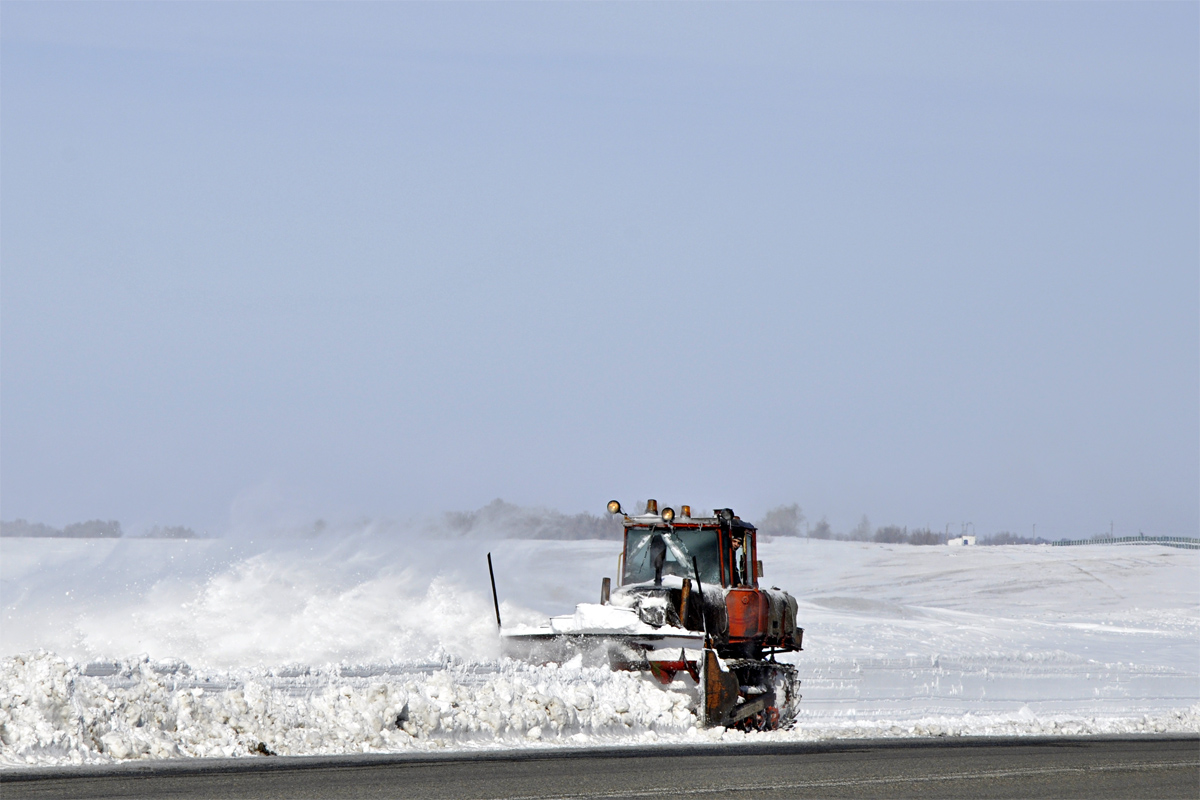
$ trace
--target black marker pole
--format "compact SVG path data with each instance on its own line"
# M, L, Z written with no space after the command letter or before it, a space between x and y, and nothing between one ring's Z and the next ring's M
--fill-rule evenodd
M498 602L491 555L489 551L487 556L491 586L498 629L502 627L501 618Z

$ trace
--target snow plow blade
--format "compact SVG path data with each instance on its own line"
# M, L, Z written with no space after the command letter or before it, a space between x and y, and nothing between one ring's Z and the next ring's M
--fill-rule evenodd
M606 666L618 670L654 670L659 663L668 671L676 662L690 661L694 672L699 651L703 645L703 637L685 632L678 634L635 634L587 632L573 633L522 632L501 634L501 655L531 663L564 663L580 655L585 666ZM675 671L682 670L685 666L676 666Z

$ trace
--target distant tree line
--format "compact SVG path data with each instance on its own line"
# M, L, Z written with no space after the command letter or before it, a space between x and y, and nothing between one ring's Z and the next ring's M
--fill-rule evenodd
M571 515L552 509L523 507L497 499L476 510L447 512L425 524L430 532L475 538L547 539L570 540L597 539L620 540L624 531L618 516L583 513ZM755 525L766 536L808 537L814 539L921 545L944 545L953 536L926 528L912 528L890 525L874 528L866 516L849 532L834 531L825 517L810 526L805 526L806 518L798 503L771 508ZM72 524L60 529L45 524L18 519L0 522L0 537L75 538L119 538L124 535L119 522L96 520ZM155 526L136 537L155 539L191 539L208 537L185 526ZM1047 539L1019 536L1006 531L976 538L979 545L1037 544L1048 543ZM320 535L328 527L324 521L317 521L311 535ZM1110 538L1107 532L1092 538Z
M1050 540L1040 537L1029 537L1017 535L1006 531L983 536L979 538L978 543L990 545L1031 544L1048 544Z
M205 535L196 533L194 530L184 526L155 526L141 536L145 538L168 539L180 539L207 538Z
M619 518L609 515L601 516L585 513L570 515L551 509L522 507L497 499L475 511L445 513L439 521L439 526L449 530L452 534L466 537L485 536L506 538L579 540L584 539L621 539L624 530Z
M813 539L921 545L944 545L956 535L927 528L912 528L890 525L873 528L867 516L863 516L857 526L848 532L835 532L824 517L803 532L800 527L806 519L798 503L777 507L768 511L756 526L762 534L774 536L806 536ZM1047 539L1018 536L1007 531L977 537L977 545L1036 544L1049 543Z
M61 538L120 538L124 536L120 523L114 520L107 521L95 520L71 524L59 529L39 522L29 522L23 519L17 519L12 521L0 521L0 537ZM138 538L177 539L206 538L186 526L155 526Z
M37 522L32 523L22 519L11 521L0 521L0 536L5 537L70 538L120 538L123 534L120 523L114 520L107 521L97 520L71 524L59 529Z

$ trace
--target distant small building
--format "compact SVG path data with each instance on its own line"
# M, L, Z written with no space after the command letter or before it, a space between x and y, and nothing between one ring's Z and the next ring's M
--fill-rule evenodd
M962 536L953 538L948 540L947 544L950 546L959 546L976 545L976 535L964 535Z

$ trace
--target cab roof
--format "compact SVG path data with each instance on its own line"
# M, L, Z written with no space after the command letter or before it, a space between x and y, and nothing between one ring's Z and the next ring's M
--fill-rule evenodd
M659 514L642 514L631 516L624 516L622 523L626 529L635 528L668 527L697 528L718 528L723 527L724 523L719 517L715 516L702 517L696 516L685 517L677 516L669 523ZM734 515L728 527L752 531L757 531L756 526Z

